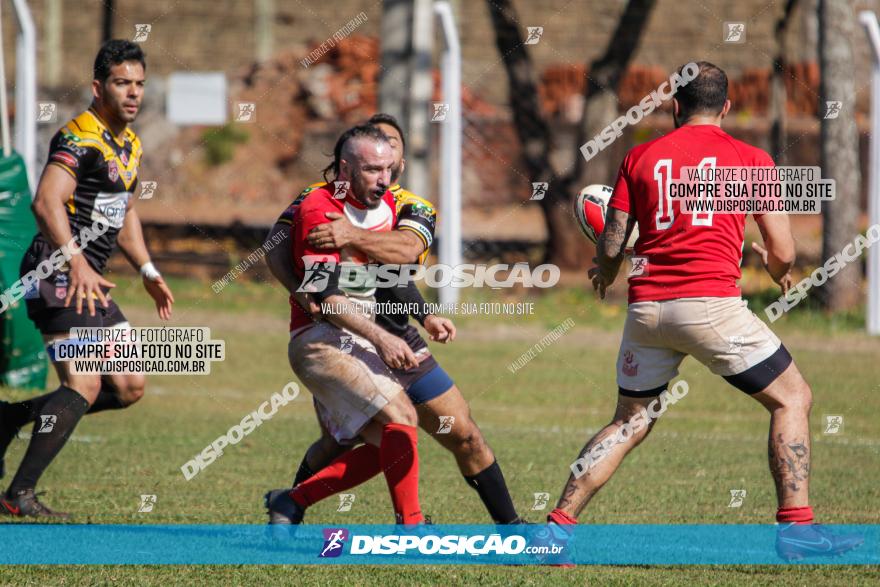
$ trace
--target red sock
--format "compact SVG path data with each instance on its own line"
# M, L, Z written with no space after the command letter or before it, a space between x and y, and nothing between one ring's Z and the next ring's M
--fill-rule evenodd
M326 467L291 490L290 494L293 500L303 507L307 507L325 498L358 485L372 478L380 472L380 453L377 447L365 444L343 454Z
M559 508L556 508L550 512L547 517L548 522L552 522L561 525L572 525L577 524L577 519L569 515Z
M423 521L418 495L418 477L417 428L401 424L393 423L384 425L379 452L379 459L389 487L397 524L413 525Z
M806 507L784 508L779 508L776 515L776 521L779 523L784 523L809 524L813 523L814 516L811 506L804 506Z

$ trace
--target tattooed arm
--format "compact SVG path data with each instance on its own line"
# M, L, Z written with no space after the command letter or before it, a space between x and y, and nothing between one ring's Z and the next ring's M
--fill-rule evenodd
M604 300L606 289L614 282L624 257L625 244L628 240L635 223L635 218L631 217L628 213L609 206L606 214L605 227L599 239L597 246L597 256L594 260L595 266L589 270L588 274L595 288L599 293L600 297Z

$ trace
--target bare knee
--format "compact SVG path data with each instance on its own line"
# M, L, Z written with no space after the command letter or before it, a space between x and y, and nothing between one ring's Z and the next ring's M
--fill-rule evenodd
M801 377L799 382L792 386L792 392L784 397L785 407L798 410L806 414L810 413L813 401L811 386Z
M457 432L453 426L453 434L445 444L455 455L462 457L472 457L481 453L488 449L481 432L473 421L467 420L461 428Z
M755 398L771 412L778 410L793 410L809 416L813 400L811 387L799 373L792 373L781 376L765 390L754 395Z
M334 460L347 451L352 447L340 445L333 437L328 434L323 434L320 438L311 445L306 454L306 461L312 472L316 472L330 464Z
M413 405L407 401L402 405L397 423L413 427L418 426L418 415Z
M84 397L90 404L94 403L101 389L101 381L99 376L90 377L86 376L72 377L63 382L64 385L74 390Z
M116 381L112 384L115 389L120 402L127 407L139 401L143 396L145 392L145 387L146 381L144 375L132 375L121 381Z
M396 396L377 416L382 416L378 419L382 424L393 423L416 427L418 423L418 416L416 410L405 394L401 393Z
M618 442L628 442L637 445L643 441L652 430L656 420L650 417L646 409L636 409L634 405L632 408L623 410L619 409L608 426L617 430L615 436Z

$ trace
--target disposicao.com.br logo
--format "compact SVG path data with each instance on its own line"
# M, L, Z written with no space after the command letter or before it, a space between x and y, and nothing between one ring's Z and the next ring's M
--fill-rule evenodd
M447 534L425 534L351 535L344 529L333 528L323 530L324 542L318 557L322 558L339 557L342 553L346 542L350 542L349 555L408 555L412 556L443 555L497 556L502 555L535 555L560 554L566 546L559 544L530 544L526 537L520 535L482 534L473 535Z
M333 558L338 557L342 554L345 542L349 536L349 531L345 529L335 528L323 529L324 543L318 558Z
M329 287L332 276L339 287L350 289L364 289L405 287L412 281L424 281L426 287L441 288L449 286L454 288L489 287L494 289L519 287L532 288L550 288L558 283L561 273L560 267L552 264L542 264L532 268L525 262L513 264L500 263L491 265L465 263L456 265L436 264L427 267L419 264L375 264L363 265L347 262L338 263L321 255L304 256L304 276L297 292L316 293L325 291Z

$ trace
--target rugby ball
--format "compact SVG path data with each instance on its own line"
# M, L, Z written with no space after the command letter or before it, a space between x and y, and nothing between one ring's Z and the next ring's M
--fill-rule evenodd
M593 184L582 189L574 200L574 214L578 225L583 234L596 245L599 237L604 230L606 213L613 190L609 185ZM638 238L638 226L635 226L626 247L630 251Z

